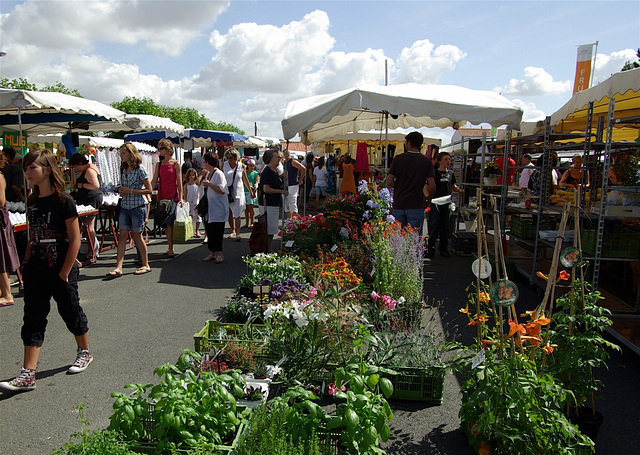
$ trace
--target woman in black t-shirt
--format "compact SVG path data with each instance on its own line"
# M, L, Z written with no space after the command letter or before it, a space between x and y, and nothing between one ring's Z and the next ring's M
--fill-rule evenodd
M438 248L442 257L449 257L448 244L449 223L450 219L451 195L453 190L462 195L465 192L456 185L455 175L447 169L451 162L450 154L446 152L440 152L437 156L437 160L435 173L436 191L431 201L429 215L429 235L427 255L428 258L433 258L435 254L435 249L438 237L440 241Z
M260 193L266 204L267 224L267 241L268 251L272 253L272 244L273 236L278 232L279 226L280 213L282 205L282 195L288 193L284 186L284 184L277 172L278 165L283 158L282 152L275 150L267 150L263 156L263 160L266 165L262 172L260 179Z
M93 359L88 348L88 327L87 318L79 302L77 281L78 273L76 258L80 245L80 229L74 201L65 194L65 184L55 156L50 150L36 150L29 153L24 159L26 177L33 191L28 200L28 217L31 235L25 255L23 271L24 291L24 315L21 335L24 346L24 360L20 375L11 381L0 382L0 389L17 392L32 390L36 388L35 372L44 338L51 297L56 301L59 313L76 339L77 349L75 362L67 371L72 374L84 371Z

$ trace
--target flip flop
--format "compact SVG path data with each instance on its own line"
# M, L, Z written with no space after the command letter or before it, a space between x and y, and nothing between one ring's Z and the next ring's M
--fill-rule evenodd
M231 234L227 236L226 239L236 239L236 236L232 234Z
M120 271L112 270L106 274L106 277L109 278L113 279L114 278L121 277L122 275L122 271Z
M140 275L145 274L151 272L152 268L151 270L150 266L145 266L141 267L134 272L134 275Z
M217 256L213 254L211 254L209 255L202 260L205 261L209 261L213 260L217 258Z
M176 254L172 252L166 251L162 254L169 257L170 258L172 258L176 256Z
M9 306L14 305L14 301L10 301L5 299L0 299L0 307Z

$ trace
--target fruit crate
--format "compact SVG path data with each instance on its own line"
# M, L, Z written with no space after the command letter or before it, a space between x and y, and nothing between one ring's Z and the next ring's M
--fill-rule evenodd
M389 367L399 373L396 375L387 376L393 385L394 390L390 398L402 400L419 401L432 405L441 405L443 401L444 382L446 369L442 367L419 368L409 367Z
M469 256L473 254L477 251L477 238L475 232L457 232L452 235L452 249L456 255L467 255Z
M511 234L523 240L531 240L536 238L537 217L532 215L515 215L511 216L510 229ZM547 217L543 217L540 227L541 230L551 230L557 228L557 224L555 219Z
M209 354L213 348L220 349L225 346L229 341L238 342L249 343L256 346L256 348L265 347L264 353L268 352L269 338L269 331L265 325L261 324L226 323L215 320L207 320L203 329L194 335L194 350L202 354Z
M605 228L602 240L602 258L640 259L640 231L633 230L620 225L607 225ZM595 255L597 236L598 236L597 229L586 227L582 229L582 249L584 253L591 256Z

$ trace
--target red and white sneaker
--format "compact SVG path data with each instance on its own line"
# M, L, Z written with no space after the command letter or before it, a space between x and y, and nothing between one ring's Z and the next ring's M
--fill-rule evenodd
M29 369L21 368L21 372L19 376L10 381L0 382L0 389L5 391L14 392L18 392L34 390L36 387L35 373L35 369Z
M78 348L77 351L77 355L76 359L74 363L68 370L68 374L75 374L84 371L93 360L93 358L89 350L85 350Z

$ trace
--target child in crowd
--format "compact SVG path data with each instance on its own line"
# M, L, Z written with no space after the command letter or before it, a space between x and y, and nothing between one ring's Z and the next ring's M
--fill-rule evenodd
M77 346L76 360L67 372L72 374L84 371L93 359L88 347L88 321L79 301L77 282L79 271L76 260L81 241L80 228L75 203L65 192L65 182L53 152L45 149L32 151L24 157L24 167L27 180L33 190L27 201L30 238L25 254L23 271L24 291L24 315L21 335L24 346L23 367L19 376L10 381L0 382L0 389L13 392L33 390L36 386L35 373L41 348L44 340L51 297L56 301L59 313L75 338Z
M255 215L254 208L258 206L257 191L259 180L259 174L256 168L256 163L254 159L248 159L246 164L247 168L247 177L251 188L245 190L246 207L245 212L245 223L244 227L251 229L253 226Z
M184 190L183 192L186 202L189 203L190 215L195 225L195 237L201 238L199 230L201 221L202 221L197 212L197 206L201 196L202 192L200 188L200 179L197 172L194 168L191 168L186 171L185 178L186 182L184 185Z

